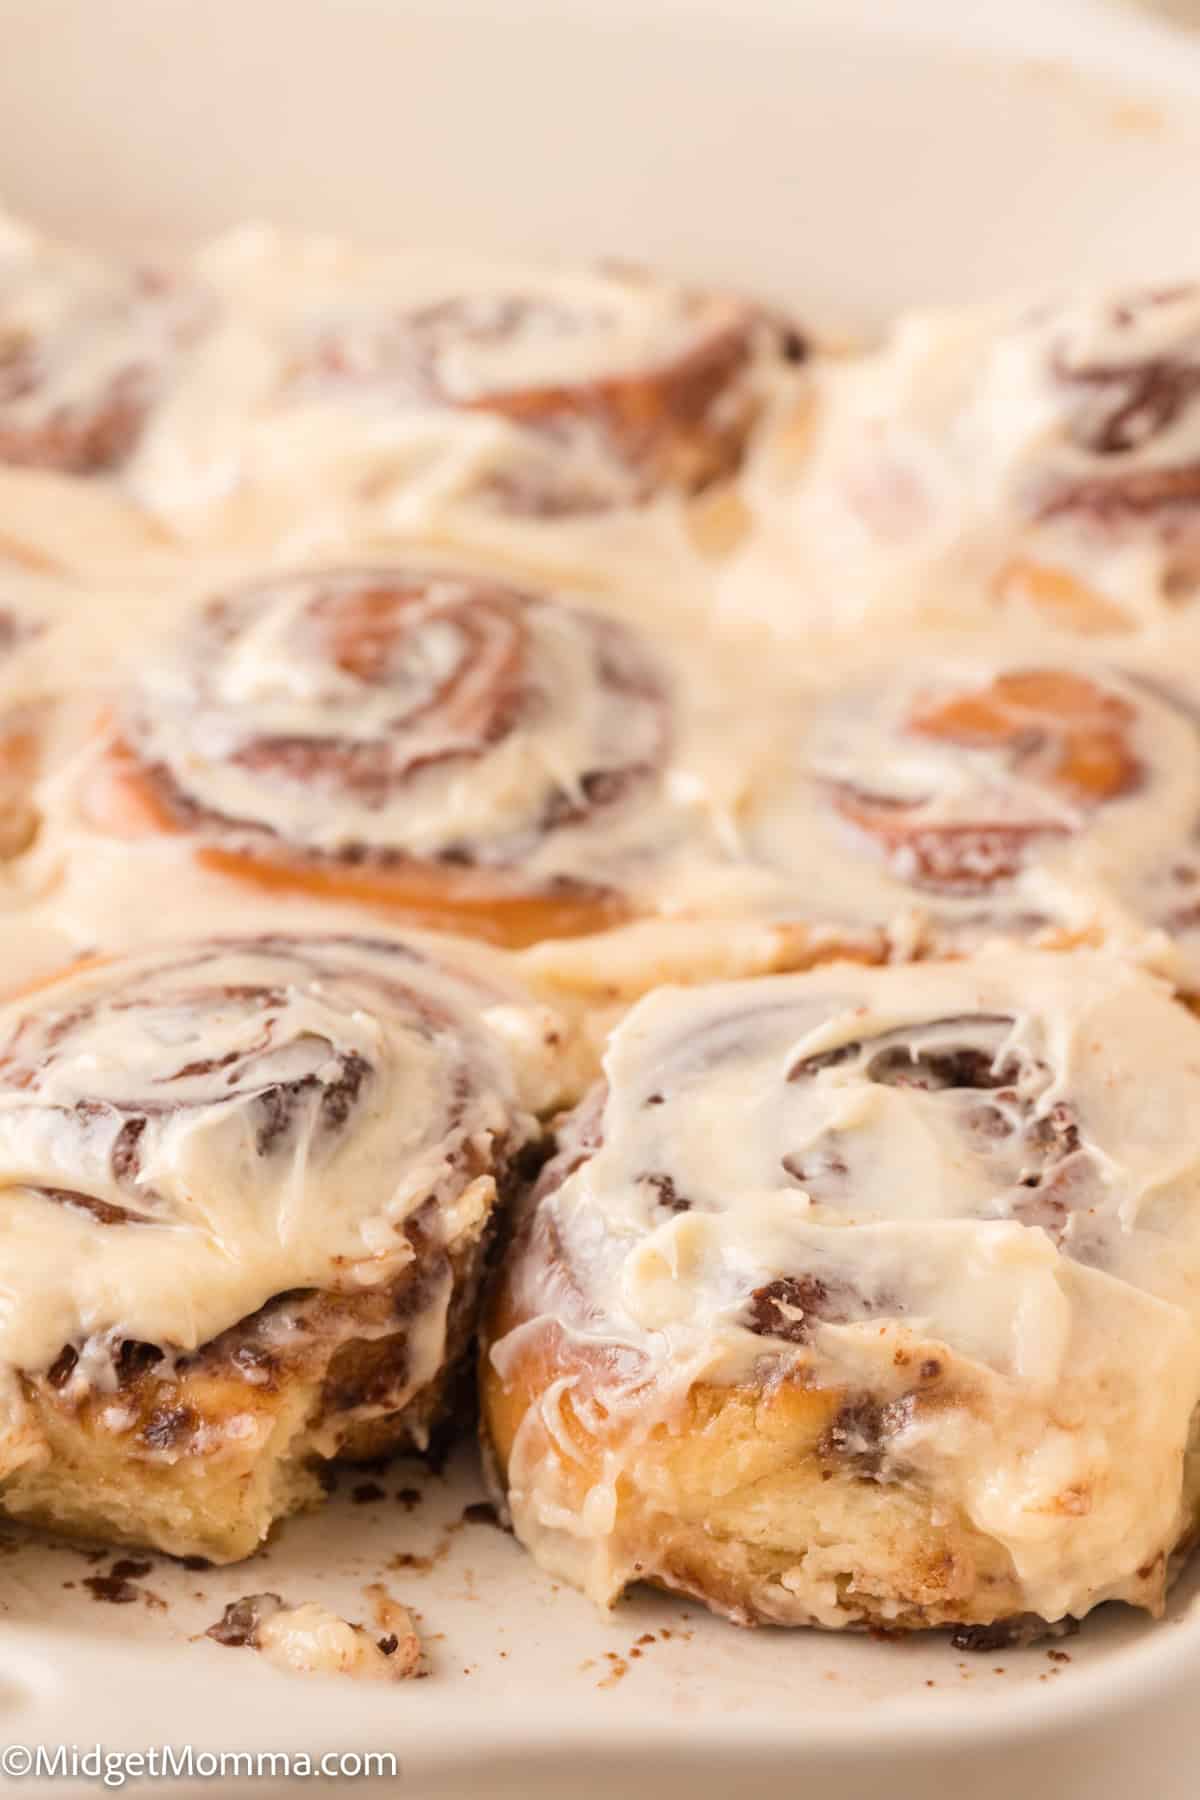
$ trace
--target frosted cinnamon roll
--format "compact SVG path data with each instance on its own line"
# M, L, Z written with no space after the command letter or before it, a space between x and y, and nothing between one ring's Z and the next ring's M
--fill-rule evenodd
M495 961L436 940L261 937L187 944L76 965L0 1009L0 1150L4 1305L0 1315L0 1511L53 1528L227 1561L250 1553L275 1520L319 1497L318 1460L426 1443L469 1333L491 1217L553 1091L550 1059L556 1026Z
M426 570L369 568L281 577L212 601L184 626L160 659L143 667L121 708L102 768L85 797L99 825L117 832L177 834L205 867L274 891L291 890L355 902L513 943L596 929L623 915L624 905L595 848L642 815L661 787L671 739L667 677L648 647L615 620L475 577Z
M194 463L199 499L210 498L200 467L213 461L212 421L218 420L230 483L270 488L291 483L327 498L330 488L371 502L392 520L429 519L460 500L482 514L541 520L644 505L662 493L690 494L736 469L773 378L805 354L801 335L757 306L727 294L691 289L632 268L556 268L453 254L363 252L344 245L244 230L211 247L198 258L204 277L221 296L231 329L213 335L208 351L210 419L200 405L180 424L175 471ZM166 505L187 501L183 486L163 487Z
M588 936L643 919L747 918L747 889L774 879L743 854L733 817L754 771L749 737L763 728L738 705L720 652L653 618L644 630L615 608L604 612L451 568L366 565L269 577L206 603L136 670L92 749L48 795L47 855L58 857L64 882L92 891L98 866L117 864L113 878L154 893L161 879L229 891L348 907L462 931L513 947ZM756 958L775 954L771 925ZM640 985L660 976L657 950ZM154 862L161 876L134 873Z
M882 351L826 372L810 454L795 485L763 497L766 514L796 546L805 590L801 608L841 625L886 606L957 618L1008 620L1024 615L1076 634L1119 635L1186 617L1200 582L1200 285L1125 291L1030 308L992 307L905 319ZM781 576L775 610L787 604Z
M1180 1125L1200 1110L1200 1026L1155 979L1102 955L1010 952L953 964L822 971L690 990L662 990L639 1003L611 1038L603 1085L570 1119L526 1208L489 1313L482 1376L484 1426L514 1528L541 1565L608 1604L639 1580L694 1596L737 1622L897 1629L1052 1625L1114 1598L1160 1613L1173 1554L1191 1538L1200 1501L1194 1420L1200 1395L1200 1148Z
M1184 910L1200 877L1200 718L1189 682L1173 680L1155 665L1061 656L1061 646L1033 640L999 655L993 643L928 637L920 653L832 659L798 693L791 743L763 784L746 830L750 849L789 869L797 896L824 896L826 915L882 923L904 919L925 950L959 951L992 937L1063 940L1064 934L1099 935L1167 960L1189 987L1200 977L1200 940L1185 923Z
M192 284L149 267L124 269L41 240L0 218L0 465L74 476L111 475L121 470L137 449L159 396L182 349L200 333L207 307Z

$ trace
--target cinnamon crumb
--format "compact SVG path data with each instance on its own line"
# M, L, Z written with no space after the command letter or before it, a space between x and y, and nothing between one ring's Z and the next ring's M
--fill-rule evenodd
M84 1578L82 1585L89 1590L94 1600L116 1605L132 1604L141 1597L141 1591L131 1582L125 1579L108 1575L98 1575Z

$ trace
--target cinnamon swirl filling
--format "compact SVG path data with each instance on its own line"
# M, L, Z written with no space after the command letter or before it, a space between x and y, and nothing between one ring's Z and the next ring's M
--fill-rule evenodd
M996 342L980 402L996 419L998 447L1007 447L1005 383L1017 384L1039 424L996 484L1012 505L1024 546L997 576L997 595L1022 594L1053 622L1092 631L1129 630L1149 600L1169 616L1191 600L1200 577L1200 287L1187 285L1123 293L1035 314Z

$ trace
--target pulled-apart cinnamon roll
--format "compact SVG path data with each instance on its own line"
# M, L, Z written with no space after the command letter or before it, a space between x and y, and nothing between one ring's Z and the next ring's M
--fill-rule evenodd
M959 963L875 969L836 966L808 974L650 995L612 1035L603 1086L571 1118L527 1206L491 1307L482 1372L484 1424L516 1532L540 1563L607 1603L640 1579L695 1596L740 1623L902 1628L1076 1619L1109 1598L1160 1611L1172 1554L1194 1531L1200 1496L1193 1421L1200 1401L1200 1154L1177 1126L1200 1109L1200 1026L1157 981L1104 955L997 952Z
M490 1223L518 1155L537 1133L535 1110L550 1102L554 1020L515 986L501 964L446 943L329 936L197 942L80 964L0 1009L0 1288L0 1510L54 1528L228 1561L251 1552L276 1519L318 1498L317 1459L425 1443L442 1410L449 1376L468 1341Z

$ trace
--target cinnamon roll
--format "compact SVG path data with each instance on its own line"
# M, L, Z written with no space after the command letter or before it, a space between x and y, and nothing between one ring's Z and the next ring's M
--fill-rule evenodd
M1014 951L951 963L868 969L845 965L757 982L658 992L640 1002L610 1039L603 1086L561 1128L558 1151L528 1201L488 1317L482 1384L484 1428L515 1530L541 1565L607 1604L640 1580L693 1596L737 1622L890 1629L1056 1624L1114 1598L1159 1613L1174 1555L1194 1533L1200 1499L1195 1421L1200 1393L1200 1150L1179 1124L1200 1114L1200 1026L1157 980L1103 954Z
M554 1019L527 998L501 964L438 942L329 935L199 941L75 965L0 1009L0 1235L4 1243L0 1337L0 1511L59 1530L229 1561L253 1551L276 1519L319 1498L319 1460L425 1444L444 1407L449 1377L468 1340L492 1215L553 1091Z
M141 664L86 760L49 796L50 838L67 880L89 883L116 846L115 880L153 891L158 878L133 873L164 854L187 860L180 874L235 893L356 908L464 932L514 947L618 931L636 920L747 921L748 961L809 952L807 936L742 903L775 878L744 855L734 824L764 725L741 709L716 649L655 618L640 626L615 606L602 611L453 568L360 565L352 569L284 574L212 599ZM652 948L634 985L660 977L661 951Z
M823 895L826 915L882 925L904 921L918 949L958 953L992 937L1059 942L1070 936L1097 936L1161 959L1189 989L1200 980L1200 939L1186 912L1200 885L1200 718L1192 686L1132 657L1123 666L1077 655L1067 662L1057 645L1035 640L998 652L993 642L927 638L921 653L830 659L797 702L790 753L781 755L746 825L750 850L789 869L794 891L809 908Z
M767 537L781 533L780 560L768 611L795 607L837 626L888 608L974 622L1029 617L1074 634L1118 636L1186 618L1200 585L1200 286L1185 284L1080 298L1026 309L991 307L903 320L885 348L850 365L827 365L809 454L799 479L760 491ZM801 577L788 601L783 572L792 549ZM749 603L754 576L749 567L737 590ZM760 576L764 560L749 558Z
M281 577L212 601L180 632L160 660L141 669L88 802L101 824L119 832L147 830L184 836L204 866L272 891L297 890L452 926L511 943L594 929L622 916L623 899L601 875L591 847L630 816L637 820L662 784L670 734L667 682L652 653L617 621L480 578L427 570L368 568Z
M633 268L551 268L451 254L366 253L326 241L290 240L258 231L238 233L204 252L198 265L233 325L210 339L206 360L230 480L259 490L293 482L324 497L331 487L372 502L393 520L431 517L460 501L478 513L538 521L644 505L662 493L691 494L736 469L773 379L806 352L801 334L760 307L729 295L684 287ZM179 424L177 468L213 461L212 431L201 406Z
M0 465L72 476L112 475L122 469L137 449L153 410L182 348L200 333L207 309L195 286L165 271L147 267L124 269L46 242L0 218Z

